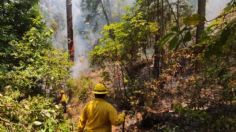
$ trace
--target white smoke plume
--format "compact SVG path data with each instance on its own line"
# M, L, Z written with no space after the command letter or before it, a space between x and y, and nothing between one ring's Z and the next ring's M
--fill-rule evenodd
M100 32L102 28L106 23L104 15L102 15L102 11L99 9L97 14L101 14L93 17L96 17L92 19L96 20L96 22L93 21L91 22L86 21L86 17L90 12L87 10L81 8L81 4L82 0L72 0L73 24L74 35L75 57L75 64L72 68L72 77L79 77L81 73L85 72L89 70L88 54L89 52L97 42L100 37L101 37ZM40 0L40 6L46 22L47 26L54 30L53 45L54 47L62 49L67 50L67 35L66 12L66 0ZM125 13L124 6L131 6L136 0L102 0L104 4L105 8L108 13L109 18L111 22L118 21L120 16ZM223 9L230 0L207 0L206 15L207 20L210 20L216 17L221 13ZM98 29L94 30L94 25L97 24L96 28ZM190 0L195 2L196 5L196 0Z
M54 30L53 45L54 47L62 49L67 49L67 44L66 46L67 40L67 32L66 15L66 9L65 0L40 0L40 6L44 19L45 20L48 27Z
M89 70L88 54L89 52L97 42L100 37L101 37L100 32L102 28L106 23L105 17L102 14L101 10L96 13L101 15L93 16L96 18L92 18L97 22L87 22L86 17L90 12L87 10L81 8L81 4L82 0L72 0L73 24L74 35L75 57L75 64L72 68L72 77L79 77L81 73L85 72ZM54 30L53 45L54 47L62 49L67 50L67 35L66 12L66 0L40 0L40 6L46 22L47 26ZM124 7L133 5L136 0L101 0L104 4L105 8L108 13L108 16L111 22L118 21L121 15L125 13ZM218 16L226 5L230 0L207 0L206 15L207 20L211 20ZM196 7L196 0L190 0L194 7ZM96 24L97 29L94 31L94 25Z
M101 37L100 32L102 28L106 23L105 17L100 14L103 12L98 10L98 15L93 18L97 22L92 22L90 23L86 21L86 17L90 12L87 10L82 8L81 4L82 0L72 0L73 25L74 36L75 56L75 65L71 68L72 72L72 77L77 78L83 73L88 71L89 69L88 54L89 52L97 42L100 37ZM67 35L66 12L66 0L40 0L40 6L45 19L47 25L54 30L54 34L53 43L54 47L67 50ZM135 0L101 0L104 4L105 8L108 13L110 21L117 21L120 16L125 13L124 8L126 6L131 6ZM94 28L96 25L97 29L95 31Z

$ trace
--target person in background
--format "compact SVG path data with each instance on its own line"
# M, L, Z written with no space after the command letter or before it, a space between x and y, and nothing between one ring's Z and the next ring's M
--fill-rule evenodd
M106 101L104 99L108 93L107 89L104 85L99 83L100 84L95 85L94 90L93 88L93 93L95 97L96 98L86 104L80 116L79 122L78 125L79 132L84 132L82 131L91 132L111 132L112 130L112 125L121 125L124 121L125 115L124 113L118 114L117 110L109 103Z
M63 112L66 113L67 111L67 104L69 99L67 95L66 95L64 90L61 90L60 93L60 103L63 107Z

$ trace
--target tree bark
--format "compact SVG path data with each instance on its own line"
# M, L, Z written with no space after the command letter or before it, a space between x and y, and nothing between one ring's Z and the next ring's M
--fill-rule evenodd
M157 0L156 3L157 1L156 6L157 4L156 8L157 22L158 22L160 27L159 32L159 34L155 36L155 40L158 41L164 34L165 27L163 26L165 26L164 9L164 0ZM153 74L155 78L159 78L161 70L161 50L159 46L157 45L155 45L154 48L154 59Z
M74 50L73 35L73 26L72 11L72 4L71 0L66 0L66 4L67 20L67 29L68 43L68 47L69 55L70 55L69 57L71 61L74 61Z
M177 22L176 20L177 26L178 27L180 27L180 21L179 23L180 15L180 0L177 0L176 7L177 13L176 17L177 15Z
M206 8L206 0L198 0L198 13L202 20L203 17L205 19L203 20L197 25L196 38L196 43L200 43L199 42L201 38L201 36L204 30L205 22Z

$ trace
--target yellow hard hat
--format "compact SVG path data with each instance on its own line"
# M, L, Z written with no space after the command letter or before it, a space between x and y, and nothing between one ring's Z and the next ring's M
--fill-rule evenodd
M99 83L97 84L96 84L93 90L93 93L96 94L107 94L108 93L107 89L103 84Z
M64 90L60 90L60 93L63 94L65 93Z

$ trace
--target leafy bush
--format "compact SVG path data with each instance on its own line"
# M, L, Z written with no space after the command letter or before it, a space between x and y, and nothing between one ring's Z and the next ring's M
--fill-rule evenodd
M71 65L68 59L68 55L65 51L57 50L52 47L52 31L47 28L44 22L42 22L41 16L37 4L39 0L26 1L28 0L17 1L13 0L14 1L6 1L0 2L0 12L3 12L0 16L0 73L0 131L70 131L70 126L68 121L64 119L61 106L55 105L50 97L52 96L42 96L46 93L52 95L51 93L58 90L66 81L69 77L69 69Z
M7 89L4 94L3 96L1 93L0 102L0 108L1 106L0 112L1 114L0 119L1 125L0 129L8 131L40 131L38 130L47 131L52 131L56 130L65 129L69 130L69 123L65 121L64 120L63 116L62 107L54 104L51 99L46 98L41 96L28 97L28 98L22 100L20 99L21 95L19 91L14 91L10 89Z
M57 50L51 47L51 36L52 32L45 27L40 29L35 28L33 27L25 34L22 40L16 41L11 41L11 44L13 52L10 55L11 59L16 60L9 65L3 64L0 70L0 87L4 87L7 85L11 85L13 89L18 89L22 92L28 94L37 94L42 92L47 89L53 91L59 88L61 84L65 83L65 81L69 76L69 69L71 65L68 59L68 54L62 51ZM41 19L40 17L35 20L35 23L40 23Z
M135 15L131 13L124 16L121 22L117 23L113 23L109 25L105 26L102 32L103 36L100 40L100 44L96 46L95 47L90 53L90 57L92 64L98 64L99 66L104 65L104 62L113 63L121 62L127 65L130 63L133 63L139 59L142 52L145 52L146 48L151 45L147 44L148 39L147 34L153 35L158 32L158 28L157 23L156 23L152 21L148 21L144 19L144 14L140 12L141 13L139 13Z
M91 78L83 76L82 76L78 79L72 79L68 81L68 87L70 87L73 93L73 96L77 98L75 99L79 99L81 101L86 101L86 100L88 97L89 96L89 92L92 88L94 84L93 83L91 79Z

